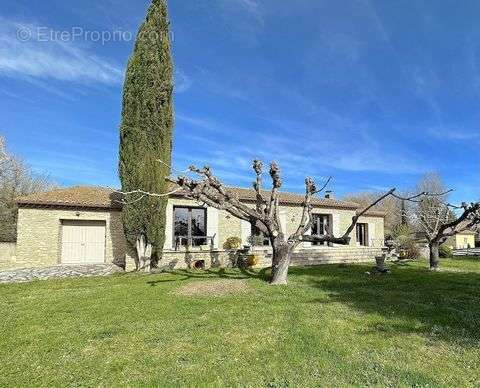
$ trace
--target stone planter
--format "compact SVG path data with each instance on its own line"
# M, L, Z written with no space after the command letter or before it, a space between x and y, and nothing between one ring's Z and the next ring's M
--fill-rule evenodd
M384 271L385 269L385 263L386 259L385 256L379 256L375 258L376 262L376 268L380 271Z

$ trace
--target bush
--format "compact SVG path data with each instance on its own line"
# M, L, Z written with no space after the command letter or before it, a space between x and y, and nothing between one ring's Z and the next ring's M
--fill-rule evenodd
M257 265L261 260L261 256L256 254L252 254L247 257L247 263L249 267L252 267Z
M225 241L224 245L224 249L230 250L235 249L239 249L242 245L242 240L238 237L230 237Z
M420 258L421 254L421 253L420 249L416 243L413 242L407 246L404 251L404 258L408 260L416 260Z
M444 244L439 247L439 254L440 258L449 258L453 256L453 249L449 246Z
M404 240L399 247L400 256L402 259L409 260L416 260L420 258L421 254L421 252L419 246L412 240Z
M394 245L399 254L401 259L410 260L416 260L420 258L421 252L419 247L413 238L413 234L411 228L407 225L399 225L393 230Z

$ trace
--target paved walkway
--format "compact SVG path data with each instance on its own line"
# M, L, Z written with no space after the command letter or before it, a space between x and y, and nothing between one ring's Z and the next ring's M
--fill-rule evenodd
M121 268L112 264L102 264L98 265L90 265L68 266L63 265L41 268L28 268L11 270L0 272L0 284L9 283L27 282L37 280L44 280L58 278L86 277L103 276L107 276L116 273L120 273L124 271Z

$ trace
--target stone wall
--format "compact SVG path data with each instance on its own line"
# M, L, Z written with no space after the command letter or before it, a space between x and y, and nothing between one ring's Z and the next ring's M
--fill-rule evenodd
M15 267L40 267L61 264L61 228L62 220L85 220L106 221L106 263L126 261L127 270L134 268L134 261L124 238L120 211L70 210L50 208L19 208L17 248ZM178 268L187 268L193 260L205 260L205 266L218 265L226 266L238 259L238 252L225 250L224 243L230 237L240 237L246 246L250 232L250 224L234 217L225 212L210 208L207 209L207 228L209 237L215 235L214 251L195 249L174 251L173 243L173 206L195 206L196 202L186 199L172 198L168 200L167 215L166 236L164 250L164 257L160 265ZM359 252L366 247L357 247L354 230L350 247L337 246L333 247L320 247L305 243L298 248L315 251L326 249L323 258L341 261L359 256ZM340 235L348 228L355 211L336 209L314 209L315 213L330 214L333 220L333 230L335 235ZM288 234L292 234L298 226L302 210L301 206L282 206L280 218ZM370 247L383 247L383 217L361 217L360 222L368 223L372 236Z
M16 248L16 243L4 243L0 242L0 269L2 269L11 268L15 266Z
M207 212L207 228L211 233L216 235L215 247L222 249L226 240L230 237L238 237L242 239L243 244L248 245L247 240L250 234L250 224L246 221L240 220L223 211L211 212ZM344 233L350 224L356 211L350 210L327 208L314 208L313 213L330 215L333 221L333 234L338 236ZM384 243L384 217L360 217L359 222L368 224L369 238L369 246L374 247L383 247ZM303 210L302 206L281 206L280 215L280 220L288 235L294 234L299 224ZM175 206L197 206L195 201L179 198L170 198L168 202L167 211L165 250L172 250L173 234L173 210ZM350 246L357 246L355 229L352 233ZM310 243L304 243L302 247L311 247Z
M314 251L310 250L299 250L294 253L292 259L292 265L303 266L323 264L344 263L356 263L371 262L373 265L375 257L382 256L383 253L382 248L370 247L361 247L340 246L336 247L320 247Z
M61 260L61 220L85 220L106 221L106 246L105 255L107 263L117 260L125 260L126 245L121 220L121 211L99 211L79 209L75 210L67 210L47 208L20 208L18 216L17 243L16 267L39 267L60 264Z
M164 252L164 256L158 267L164 269L179 269L194 268L195 261L203 261L206 268L215 267L234 267L237 263L246 261L249 254L255 254L259 260L257 267L270 267L272 263L272 252L270 248L255 248L253 252L245 253L243 251L229 250L216 250L210 251L198 249L194 249ZM341 246L331 247L324 246L313 249L307 249L299 248L293 253L291 266L302 266L339 263L356 263L369 262L374 263L375 257L382 255L382 248Z

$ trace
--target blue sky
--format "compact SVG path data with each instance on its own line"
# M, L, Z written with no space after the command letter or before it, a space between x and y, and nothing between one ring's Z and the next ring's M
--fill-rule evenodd
M253 158L278 161L283 169L285 190L301 191L307 174L320 179L333 175L332 188L340 195L350 192L412 186L424 172L438 171L455 190L453 200L474 200L480 198L480 29L478 22L480 2L474 0L456 1L314 0L170 0L176 78L175 168L183 169L190 164L210 164L225 182L232 185L248 186L252 179L250 165ZM80 2L57 0L34 2L27 0L3 0L0 12L0 133L6 137L10 149L23 158L37 171L48 174L62 185L88 184L117 186L117 154L123 75L133 44L133 38L149 6L146 0L84 0ZM109 41L100 42L95 32L103 33Z

